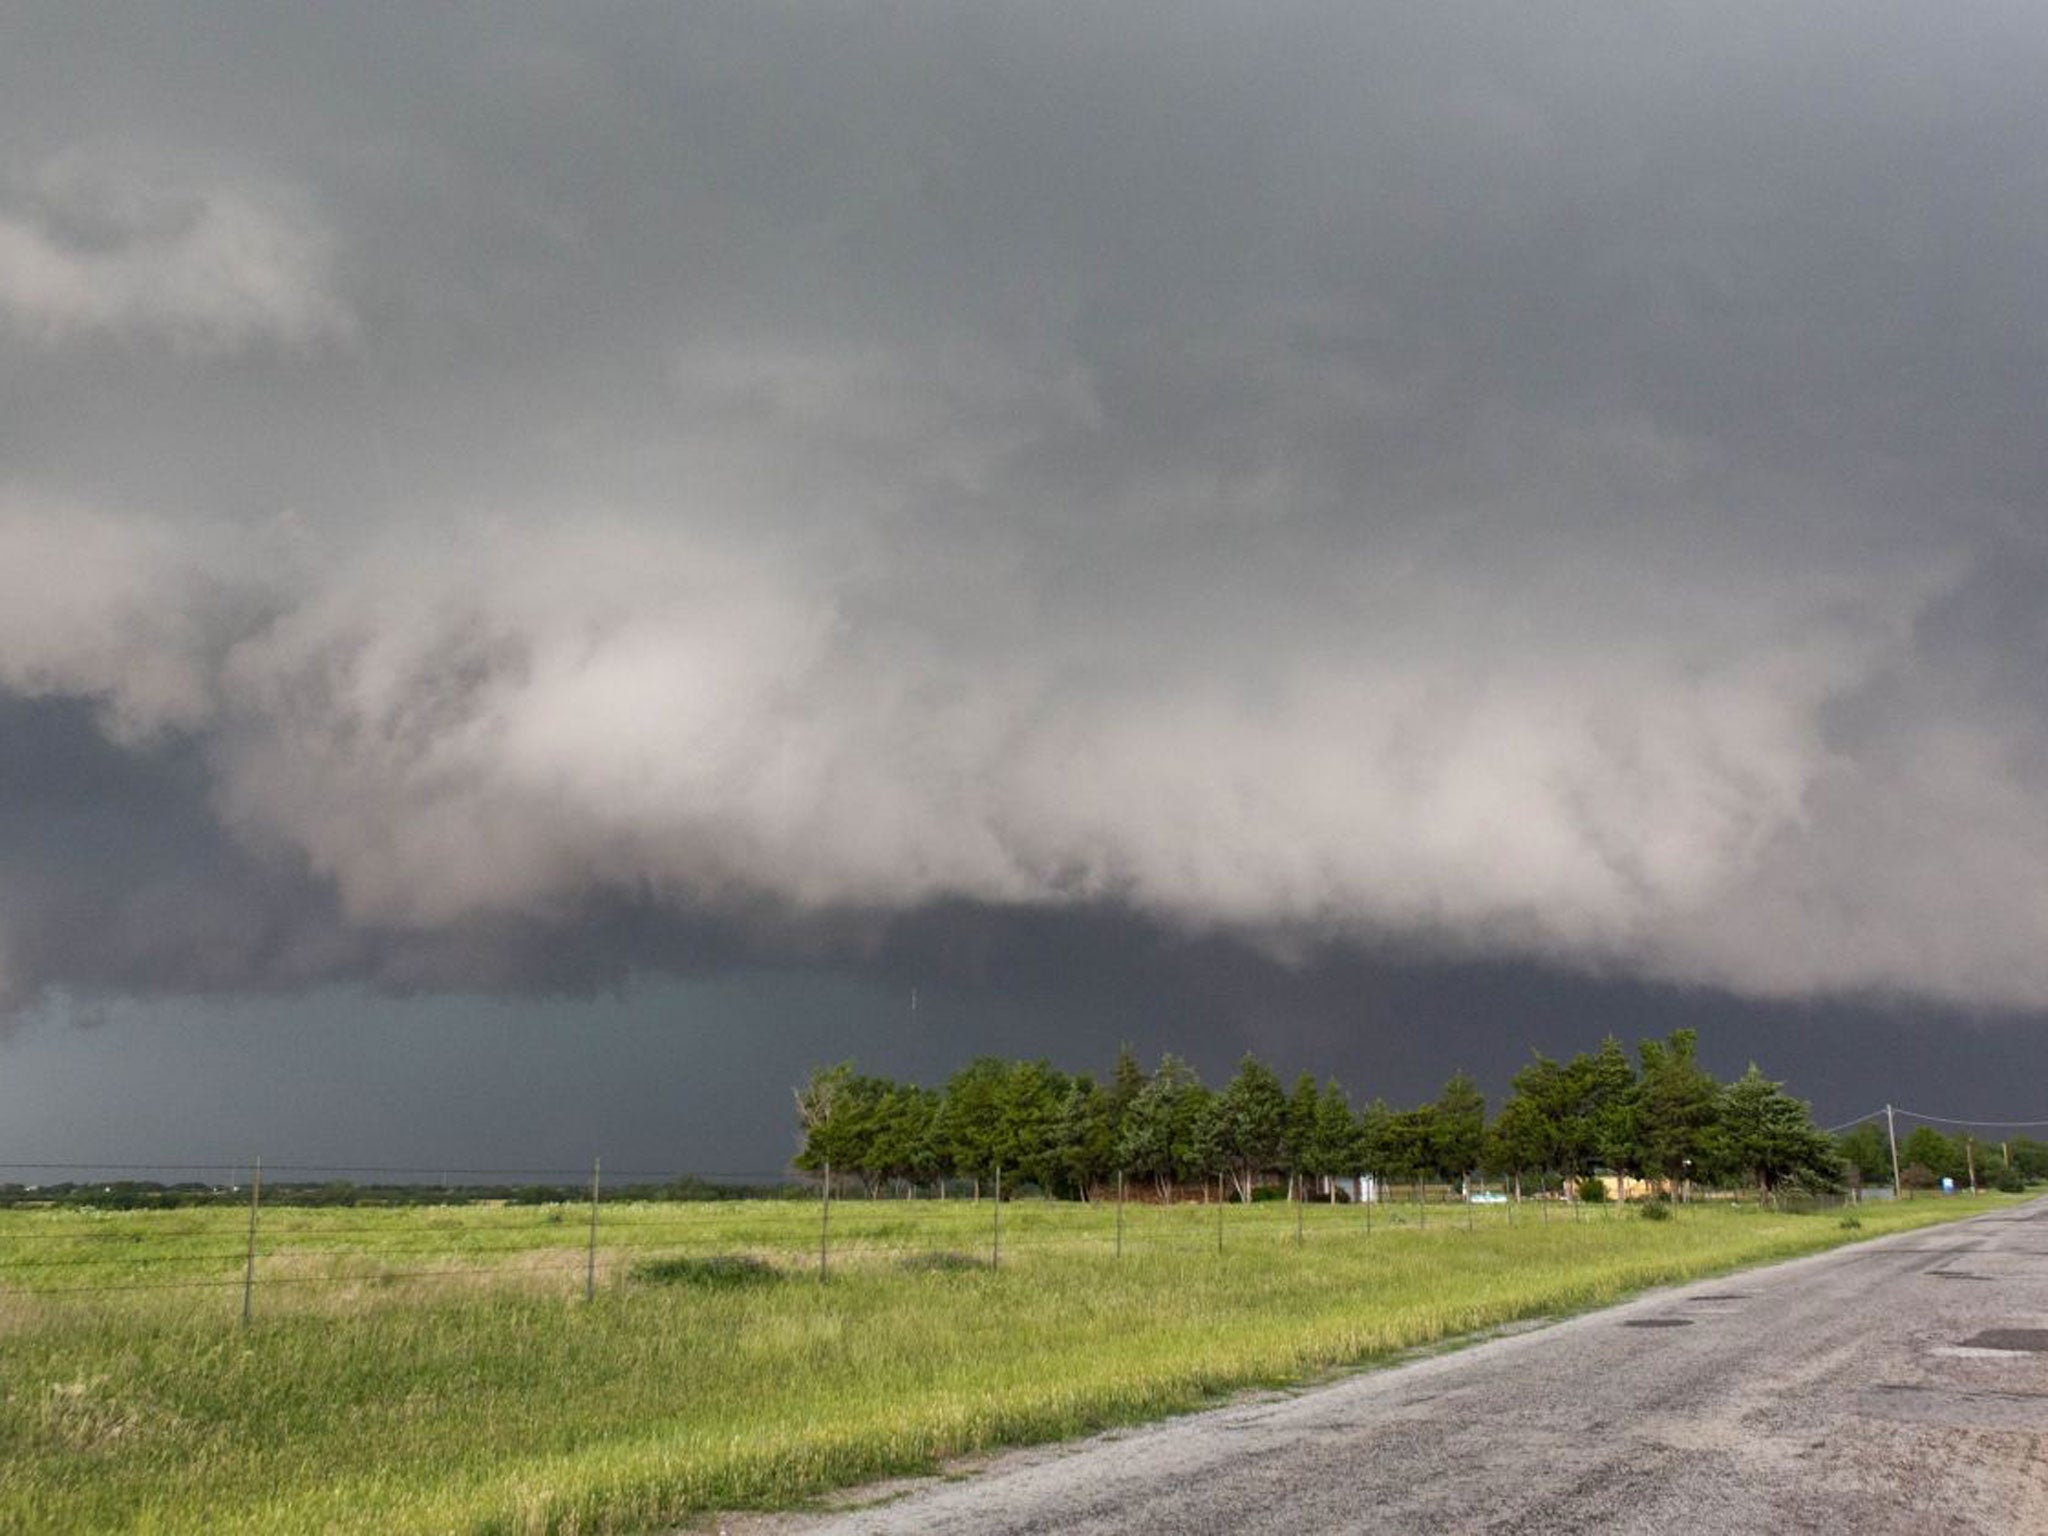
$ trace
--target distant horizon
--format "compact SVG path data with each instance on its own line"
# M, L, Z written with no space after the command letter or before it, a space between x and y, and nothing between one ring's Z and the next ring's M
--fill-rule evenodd
M894 1027L883 998L811 977L805 985L811 1029L779 1057L782 1082L757 1054L698 1057L719 1083L708 1093L680 1075L697 1042L673 1034L678 1017L751 1005L765 984L759 977L702 988L665 982L616 1001L578 1037L504 1002L450 1000L428 1021L415 1009L339 993L315 1017L274 1017L258 1002L218 1015L204 1002L114 1013L85 1029L50 1018L0 1041L0 1180L28 1162L62 1161L95 1168L189 1166L245 1169L254 1158L345 1173L396 1164L432 1174L484 1165L586 1176L593 1155L637 1171L760 1178L780 1174L798 1141L790 1094L812 1067L852 1058L864 1069L936 1086L978 1053L1053 1059L1065 1069L1107 1073L1122 1037L1036 1044L1030 1011L940 1057L910 1052ZM1831 1127L1876 1112L1905 1079L1928 1076L1930 1059L1956 1073L1973 1065L1999 1088L1975 1104L1918 1104L1927 1117L1981 1111L1980 1123L2026 1119L2033 1046L2023 1029L1961 1028L1932 1041L1901 1018L1889 1040L1845 1058L1809 1058L1808 1076L1773 1064L1800 1041L1770 1009L1750 1008L1717 1026L1709 999L1700 999L1672 1025L1700 1030L1702 1058L1724 1079L1755 1061ZM520 1040L556 1043L548 1075L495 1089L492 1115L451 1127L437 1106L467 1059ZM1432 1097L1447 1075L1475 1063L1450 1030L1434 1052L1408 1051L1377 1080L1333 1070L1354 1097L1408 1103ZM352 1020L366 1047L345 1080L330 1074L308 1084L293 1031L328 1029L326 1009ZM1633 1052L1635 1038L1616 1029L1585 1028L1480 1063L1479 1086L1496 1106L1510 1076L1537 1048L1554 1057L1592 1048L1610 1031ZM122 1120L120 1137L87 1136L61 1110L71 1080ZM1179 1051L1210 1082L1226 1077L1249 1043L1222 1041ZM1552 977L1529 991L1555 1009L1583 1003L1582 983ZM195 1091L234 1129L196 1129L186 1118ZM1132 1032L1148 1071L1171 1045L1166 1034ZM1312 1066L1306 1040L1274 1065L1286 1081ZM1334 1055L1361 1060L1354 1037L1324 1030ZM689 1110L698 1097L721 1106L714 1129ZM848 1005L859 998L876 1012L846 1029ZM546 1116L547 1153L535 1154L530 1126ZM1638 1016L1612 998L1604 1010L1617 1017ZM943 988L926 1003L959 1006ZM665 1073L674 1073L675 1095L660 1091ZM1901 1125L1923 1117L1897 1105Z

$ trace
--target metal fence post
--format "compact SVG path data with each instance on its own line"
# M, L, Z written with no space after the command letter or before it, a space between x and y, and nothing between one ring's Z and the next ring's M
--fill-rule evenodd
M829 1224L829 1211L831 1187L831 1165L828 1158L824 1165L821 1193L821 1215L819 1257L819 1276L822 1283L826 1277L828 1264Z
M594 1300L599 1212L601 1160L594 1158L591 1186L591 1205L586 1273L586 1302Z
M255 1160L252 1180L241 1318L242 1325L247 1328L252 1318L258 1220L261 1185L261 1156Z
M993 1207L992 1269L1000 1269L1000 1229L1002 1165L997 1164L994 1171Z
M1125 1176L1123 1171L1119 1170L1117 1176L1117 1190L1115 1240L1115 1256L1120 1260L1123 1249Z

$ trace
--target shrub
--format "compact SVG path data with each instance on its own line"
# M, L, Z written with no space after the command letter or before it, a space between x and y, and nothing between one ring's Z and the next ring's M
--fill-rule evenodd
M2008 1193L2023 1193L2027 1187L2025 1177L2016 1168L2002 1168L1991 1178L1990 1187L1996 1191Z
M687 1285L716 1289L736 1288L777 1282L784 1278L783 1272L768 1261L750 1255L726 1254L703 1257L675 1256L647 1260L634 1264L629 1272L630 1280L652 1284Z
M1588 1177L1579 1179L1577 1186L1577 1196L1580 1201L1588 1203L1604 1203L1608 1197L1608 1191L1604 1181L1595 1178Z
M1859 1217L1852 1213L1846 1213L1839 1219L1839 1226L1846 1230L1859 1230L1862 1225Z
M1659 1201L1653 1201L1641 1205L1639 1212L1641 1219L1651 1221L1663 1221L1671 1219L1672 1212L1669 1204Z

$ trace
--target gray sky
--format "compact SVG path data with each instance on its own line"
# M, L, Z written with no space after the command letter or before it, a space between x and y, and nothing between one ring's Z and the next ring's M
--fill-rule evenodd
M0 1108L20 1141L134 1140L124 1082L167 1103L163 1148L186 1147L227 1040L324 1088L307 1112L266 1090L221 1138L500 1148L570 1051L580 1115L650 1144L671 1133L640 1091L672 1049L712 1062L692 1122L773 1125L677 1146L780 1158L789 1074L823 1055L936 1073L983 1047L1103 1063L1124 1036L1224 1063L1246 1045L1398 1094L1611 1028L1720 1027L1824 1104L1875 1043L1974 1106L2005 1092L2048 1016L2048 395L2048 28L2034 7L1425 7L777 6L9 8L0 25L0 683ZM433 1134L380 1129L382 1100L441 1105ZM919 981L944 1008L913 1023L903 1001Z

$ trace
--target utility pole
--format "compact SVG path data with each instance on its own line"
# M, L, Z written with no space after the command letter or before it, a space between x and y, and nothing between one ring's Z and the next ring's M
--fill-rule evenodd
M1885 1107L1885 1111L1893 1174L1894 1200L1902 1199L1902 1187L1899 1166L1894 1112L1893 1106L1888 1103Z
M1974 1137L1965 1136L1964 1140L1971 1193L1973 1197L1979 1193L1974 1164Z

